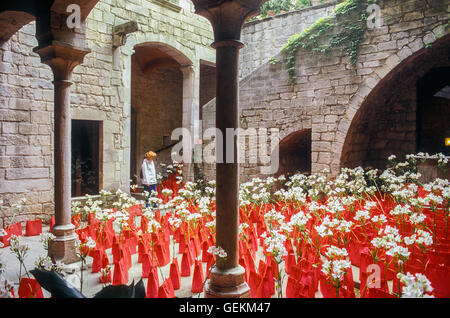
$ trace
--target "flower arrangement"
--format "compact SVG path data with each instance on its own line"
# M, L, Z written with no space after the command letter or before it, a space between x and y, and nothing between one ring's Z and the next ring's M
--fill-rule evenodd
M359 267L360 297L368 297L369 265L379 265L381 286L374 289L387 295L401 297L441 297L450 294L448 286L443 284L450 260L449 253L448 223L450 188L449 180L437 179L426 184L420 184L416 166L418 159L408 155L406 162L397 162L395 156L391 156L386 170L355 168L345 168L332 180L323 173L308 175L296 174L289 177L270 177L264 180L259 178L241 184L239 192L239 263L246 268L246 280L257 297L283 297L288 294L285 288L293 282L298 289L289 291L289 297L313 297L323 288L322 283L331 286L336 297L355 297L350 291L354 291L352 269ZM216 190L214 181L207 182L202 192L196 183L182 181L182 165L178 163L167 167L170 171L162 181L158 193L149 194L159 208L146 208L144 203L119 190L113 194L102 190L100 201L88 197L83 205L73 204L73 217L80 240L79 251L82 267L94 246L106 250L110 248L113 240L120 248L139 243L139 255L148 254L150 268L162 267L165 254L177 258L175 244L179 245L178 254L186 255L188 265L207 261L211 271L213 264L210 257L201 257L202 250L216 258L225 258L227 253L215 245L215 218ZM118 265L114 263L100 268L100 277L106 278ZM50 268L49 260L41 259L39 267ZM23 259L27 249L19 249L13 244ZM42 235L43 243L51 241L51 237ZM114 203L106 204L114 196ZM197 246L189 246L193 241Z

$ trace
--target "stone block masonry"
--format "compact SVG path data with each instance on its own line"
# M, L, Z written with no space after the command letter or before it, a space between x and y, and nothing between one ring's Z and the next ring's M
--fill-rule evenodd
M287 34L271 32L269 37L266 33L273 26L280 25L292 15L301 20L307 12L291 13L247 24L243 31L243 40L248 42L248 47L243 49L241 57L240 106L242 128L253 127L279 128L281 140L296 131L311 129L311 153L305 153L304 160L310 160L312 173L328 170L336 176L342 166L353 167L359 165L383 168L389 154L395 154L400 158L406 154L417 152L417 81L434 69L449 67L449 1L433 1L433 7L420 0L401 1L397 0L379 1L384 22L381 27L367 30L362 41L355 67L351 65L348 56L336 48L327 54L314 53L301 49L297 51L295 69L296 85L290 85L285 63L272 64L267 61L271 56L282 61L281 47L290 36L301 31L297 29ZM203 130L214 125L215 100L203 106ZM241 168L241 181L263 176L256 165L243 164ZM214 175L214 166L208 166L206 175L211 179ZM270 54L263 58L261 48L269 45ZM330 12L333 6L319 8L322 13ZM251 65L251 53L255 54L256 63ZM270 38L270 44L262 44L264 37ZM281 40L277 49L271 44Z

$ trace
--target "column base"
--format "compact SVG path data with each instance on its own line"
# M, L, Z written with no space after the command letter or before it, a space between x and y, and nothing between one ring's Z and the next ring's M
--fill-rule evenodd
M77 239L77 235L75 233L75 227L72 223L68 225L53 226L52 230L52 234L56 237L49 243L49 255L54 262L59 261L63 262L65 264L70 264L81 260L76 254L76 247L75 243Z
M244 280L245 270L242 266L238 265L240 266L227 270L221 270L216 267L211 271L211 278L206 282L205 287L205 298L250 298L250 289L248 285Z

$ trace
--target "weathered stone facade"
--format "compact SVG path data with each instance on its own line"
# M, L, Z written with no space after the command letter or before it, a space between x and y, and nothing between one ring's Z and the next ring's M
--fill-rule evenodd
M240 52L240 79L244 78L250 74L260 66L268 62L270 58L279 53L282 47L292 35L300 32L310 26L320 18L331 15L338 1L324 1L325 3L299 10L286 13L247 23L242 30L241 39L245 45Z
M136 45L147 44L172 48L174 60L184 59L190 68L189 76L180 80L190 80L189 91L181 91L184 97L189 97L175 114L179 124L189 127L199 114L200 60L215 64L215 51L209 46L213 41L212 28L207 20L195 14L192 1L180 0L178 5L162 0L103 0L98 2L87 18L86 29L87 46L92 50L85 58L83 64L75 68L72 76L71 101L72 120L102 121L102 175L101 188L112 190L118 189L129 190L130 170L130 142L131 104L133 100L140 100L144 107L151 107L149 96L134 90L139 96L132 96L132 56ZM0 46L0 197L3 201L3 209L0 216L0 228L4 226L7 219L12 213L11 205L24 196L29 200L17 221L39 217L46 221L53 215L53 83L53 74L49 67L41 63L39 56L32 50L38 43L35 36L35 22L30 22ZM127 35L125 45L113 48L113 27L129 21L138 22L139 31ZM156 93L154 87L146 93ZM154 117L153 122L163 122Z
M336 175L342 166L370 165L380 167L386 163L385 158L391 154L400 156L417 151L416 133L417 99L418 81L434 69L445 70L450 64L449 27L450 1L434 1L412 0L408 1L387 0L379 1L384 22L381 27L367 30L361 45L356 66L352 66L347 55L336 48L328 54L320 54L300 49L296 55L296 85L291 86L284 63L272 64L264 63L240 82L240 103L242 128L253 127L279 128L281 140L293 133L311 129L311 152L304 155L304 161L310 161L312 172L330 171ZM241 180L245 181L261 174L258 166L245 163L241 165ZM204 129L210 127L214 112L214 100L203 108ZM446 85L445 80L434 80L432 86L438 91ZM272 31L273 43L277 43L276 31ZM214 167L209 166L207 175L211 177ZM253 28L262 21L246 26ZM280 52L274 58L283 59Z

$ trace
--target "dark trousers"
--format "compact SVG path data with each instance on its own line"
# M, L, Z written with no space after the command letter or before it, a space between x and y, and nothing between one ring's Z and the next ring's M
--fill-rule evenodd
M157 192L157 185L155 184L149 184L151 185L146 186L148 185L143 185L144 189L145 192L146 190L149 194L150 197L152 192L153 191ZM149 207L149 201L147 200L146 206ZM157 207L156 203L153 203L153 207Z

